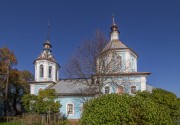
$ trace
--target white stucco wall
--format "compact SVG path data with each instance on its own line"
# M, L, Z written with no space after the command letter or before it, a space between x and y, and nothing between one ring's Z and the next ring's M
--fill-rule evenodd
M131 94L131 86L136 86L136 91L142 91L146 90L146 76L144 75L130 75L128 76L118 76L111 78L113 77L108 77L110 78L106 77L103 81L103 77L102 79L103 83L103 88L102 86L101 92L104 93L105 91L105 86L109 86L110 88L110 93L115 93L117 92L117 88L120 86L124 87L124 92L127 93Z
M40 81L53 81L55 82L59 79L59 75L58 78L56 81L56 69L57 71L57 75L59 74L59 70L57 64L54 62L53 62L46 60L36 60L35 67L35 81L39 82ZM44 67L44 77L40 77L40 65L43 65ZM50 65L52 68L52 72L51 70L52 76L51 78L49 78L49 69Z
M35 90L34 92L35 89L35 85L34 84L30 84L30 94L34 94Z
M39 89L43 89L42 90L51 85L53 83L39 83L37 84L30 84L30 94L34 94L37 95L39 91Z
M146 76L142 76L141 79L141 91L145 91L146 89Z

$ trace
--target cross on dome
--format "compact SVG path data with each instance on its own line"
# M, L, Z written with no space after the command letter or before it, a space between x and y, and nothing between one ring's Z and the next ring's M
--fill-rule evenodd
M115 22L115 18L113 13L112 22L111 30L110 34L111 40L119 40L119 36L120 32L119 33L118 27Z

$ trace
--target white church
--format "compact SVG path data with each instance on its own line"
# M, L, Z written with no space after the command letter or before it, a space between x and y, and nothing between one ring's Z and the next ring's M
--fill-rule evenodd
M57 100L61 102L62 107L60 108L60 112L69 119L80 119L82 112L82 107L84 102L91 98L96 97L99 92L103 94L117 93L119 94L123 93L127 93L132 95L136 93L136 91L152 91L152 87L147 84L147 77L151 74L148 72L138 72L137 68L138 54L132 49L128 47L123 43L119 39L120 31L119 33L118 27L115 22L113 17L113 22L111 28L110 34L110 38L109 42L101 52L97 56L95 60L96 62L96 74L92 74L92 77L88 79L76 78L78 79L60 79L59 74L60 66L53 56L51 48L52 46L49 39L45 40L44 47L41 53L38 57L34 62L35 72L35 76L34 81L30 82L30 93L37 95L39 90L48 89L55 89L58 95ZM92 87L89 87L86 82L92 83Z

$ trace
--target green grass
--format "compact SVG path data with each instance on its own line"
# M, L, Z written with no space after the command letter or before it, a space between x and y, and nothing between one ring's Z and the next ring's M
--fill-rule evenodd
M6 122L0 123L0 125L22 125L22 121L18 120L20 121L8 122L9 123Z

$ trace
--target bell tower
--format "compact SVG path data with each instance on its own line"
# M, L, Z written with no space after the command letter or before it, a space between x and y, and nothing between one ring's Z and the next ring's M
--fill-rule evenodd
M35 71L35 80L36 82L40 82L44 81L42 82L50 81L57 82L59 79L59 70L60 66L59 65L55 59L52 53L52 49L51 51L52 46L49 39L50 35L50 26L48 22L48 36L46 40L43 45L43 49L41 53L38 57L39 58L35 59L34 63Z
M35 68L35 76L34 81L30 82L29 81L30 87L30 93L33 94L37 95L39 92L39 91L44 89L53 84L54 84L59 81L59 72L60 66L56 60L55 59L52 53L52 46L50 42L50 26L48 22L48 33L46 41L44 42L42 51L40 55L35 59L33 63Z

